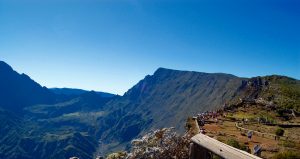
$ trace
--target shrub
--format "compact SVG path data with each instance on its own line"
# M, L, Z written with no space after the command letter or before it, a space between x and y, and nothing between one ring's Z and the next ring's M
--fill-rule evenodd
M245 144L240 144L237 140L233 139L228 139L226 143L231 146L232 146L241 150L248 151L246 152L250 151L247 149L249 148L244 145Z
M274 156L273 158L276 159L299 159L300 157L300 153L298 152L289 151L286 151L279 153Z
M283 117L285 112L285 110L283 109L277 109L276 111L278 116L281 117Z
M293 148L296 147L296 143L295 142L290 140L285 140L287 141L282 141L281 145L285 147Z
M123 159L127 156L127 152L117 152L115 153L109 154L106 159Z
M231 116L226 116L227 119L231 121L236 121L236 118Z
M190 136L185 135L183 136L178 135L174 130L174 128L166 128L158 130L152 131L141 138L140 139L136 139L131 142L132 146L131 151L124 157L127 159L145 158L158 159L167 158L171 159L173 158L188 159L189 157L188 153L189 149L190 140Z
M277 136L283 136L284 132L284 130L280 128L278 128L275 133Z

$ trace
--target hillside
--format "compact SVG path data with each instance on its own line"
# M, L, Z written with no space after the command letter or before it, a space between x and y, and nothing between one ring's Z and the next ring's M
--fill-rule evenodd
M68 158L75 155L87 159L92 158L95 151L98 145L97 140L95 136L95 132L97 128L97 118L103 115L102 107L113 97L104 97L98 93L92 91L90 92L85 91L80 94L71 95L63 94L56 94L45 87L42 87L25 74L20 74L13 70L10 66L3 62L0 62L0 122L0 158L15 159L50 158Z
M20 74L14 71L9 65L2 61L0 61L0 100L1 98L0 107L5 108L15 112L22 110L24 107L40 103L54 103L58 100L54 93L50 92L47 88L43 87L34 81L28 76L25 74Z
M41 86L25 75L20 75L2 61L0 74L1 78L0 85L1 111L0 119L1 123L0 158L49 158L67 158L73 156L84 158L91 158L96 154L105 154L116 150L127 149L131 140L141 136L152 129L168 127L174 127L177 132L183 133L185 124L187 118L201 112L218 109L224 106L233 105L241 101L250 101L261 98L274 106L284 114L287 109L299 111L300 84L299 80L277 75L263 77L243 78L228 74L218 73L206 73L187 71L183 71L160 68L152 75L148 75L125 93L124 96L114 96L108 97L93 91L88 92L77 89L57 89L53 91Z
M1 112L0 118L1 122L0 123L1 129L0 134L2 137L0 141L0 158L6 158L30 159L33 158L68 158L75 155L81 158L92 158L95 151L98 145L95 133L96 130L99 126L96 119L103 115L102 106L110 100L110 98L104 98L94 92L88 92L76 98L63 102L55 104L42 104L30 106L24 109L22 117L18 117L12 113L5 111Z
M103 151L105 152L126 146L126 142L152 129L167 127L175 127L178 132L183 132L186 119L198 113L223 107L226 104L235 103L241 99L255 99L262 98L274 103L280 108L290 108L298 110L299 94L299 80L292 79L287 77L272 75L274 76L256 77L248 79L244 78L240 78L232 75L219 73L214 74L185 71L181 71L159 68L152 76L148 75L136 85L129 90L125 95L109 102L106 106L111 109L109 114L103 120L109 119L111 127L103 132L102 139L104 143ZM282 100L290 101L288 107Z
M218 110L226 110L224 114L226 118L219 118L219 123L215 124L206 124L204 127L209 136L211 136L227 144L231 144L240 148L247 148L247 150L253 152L253 147L258 144L262 146L263 152L262 154L264 158L271 158L276 156L289 155L297 155L299 154L290 153L299 150L299 134L300 132L298 127L281 127L275 124L283 125L295 124L299 123L299 107L300 82L298 80L283 76L273 75L272 76L256 77L248 79L242 79L238 78L238 84L231 89L225 86L226 90L233 90L229 98L225 98L219 106L209 108L212 110L222 108ZM228 75L222 74L209 74L193 72L185 72L165 69L161 69L155 72L153 76L148 76L125 94L123 103L118 103L118 112L122 112L120 106L124 104L126 108L130 107L130 102L135 101L135 105L130 113L134 112L141 115L135 120L131 118L128 123L123 119L115 121L118 125L122 124L127 125L134 123L142 125L144 123L149 124L140 126L147 129L142 129L137 142L145 140L143 139L148 135L142 136L154 129L162 129L157 125L162 124L167 125L168 118L172 119L177 122L164 127L172 127L179 123L177 119L188 114L182 114L178 117L177 114L182 112L173 111L173 116L169 115L166 109L171 108L176 103L168 100L175 98L166 98L162 97L161 92L166 92L178 99L178 89L172 89L176 86L175 81L180 77L180 81L192 73L194 77L198 74L203 74L199 77L210 76L206 82L213 80L212 76L222 77L217 79L218 82ZM254 141L248 142L245 133L238 131L235 125L237 121L241 121L247 119L255 124L246 124L253 130L274 135L278 129L283 129L285 133L283 140L274 140L274 138L268 138L268 134L264 137L254 135ZM143 146L148 147L152 147L151 143L142 143L136 146L134 143L130 145L136 147L130 151L119 153L112 153L109 157L121 155L126 156L134 155L147 156L150 152L143 151ZM148 116L150 113L143 114L143 110L153 110L152 106L157 110L164 110L157 116L158 120L153 119L151 123L142 120L143 115ZM186 104L179 105L184 108L190 108L197 111L191 112L190 117L202 112L204 112L200 105L193 107L193 103L187 103L190 101L185 101ZM109 147L103 147L107 150L116 149L125 146L121 144L118 146L117 141ZM184 99L188 100L193 95L197 94L197 90L192 94L188 94L189 92L182 91L186 95ZM120 130L120 132L126 132L123 127L118 127L108 134L110 135ZM271 126L257 123L258 118L262 121L271 122ZM196 83L190 78L180 85L184 85L190 82ZM174 143L170 143L170 149L176 149L175 140ZM206 92L200 88L202 87L197 87L201 94ZM209 93L203 98L210 99ZM185 125L186 119L181 125L183 129ZM158 103L163 103L164 105L155 106ZM161 72L163 72L163 78L160 78ZM191 100L197 102L200 98ZM192 87L185 87L187 91ZM217 91L222 93L222 88ZM157 83L154 79L159 79ZM131 136L127 132L126 136ZM164 151L164 146L160 148ZM156 114L151 113L152 117ZM123 116L128 117L131 114ZM167 80L166 84L163 80ZM159 90L163 87L163 91ZM219 97L215 93L215 97ZM214 99L218 102L218 98ZM177 131L181 129L177 127ZM216 122L213 119L212 123ZM168 77L169 74L172 78ZM196 81L200 81L198 78ZM154 112L159 113L159 111Z

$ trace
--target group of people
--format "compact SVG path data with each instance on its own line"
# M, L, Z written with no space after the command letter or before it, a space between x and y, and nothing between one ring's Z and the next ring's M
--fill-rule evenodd
M222 110L219 110L215 111L205 111L207 112L197 114L197 121L199 125L200 129L201 134L202 133L205 133L205 129L202 127L205 125L205 121L212 120L216 122L218 122L218 117L222 114Z
M220 116L221 112L221 110L216 110L218 111L207 111L203 113L197 114L197 120L200 126L204 126L205 122L205 121L209 120L213 120L217 121L218 120L218 116Z

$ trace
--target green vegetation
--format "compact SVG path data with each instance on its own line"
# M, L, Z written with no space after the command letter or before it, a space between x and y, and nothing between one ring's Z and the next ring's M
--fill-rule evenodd
M232 146L241 150L247 151L248 153L249 149L246 145L242 144L240 144L237 140L233 139L229 139L225 142L229 145Z
M291 148L295 148L297 146L295 142L291 140L285 140L281 142L281 145L285 147Z
M107 159L123 159L127 156L127 152L120 151L115 153L110 154L105 158Z
M276 159L298 159L300 158L300 154L299 152L291 151L286 151L279 153L274 156L273 158Z
M274 99L274 100L276 104L278 104L281 108L286 109L293 109L297 111L300 111L300 83L299 81L288 77L280 76L268 76L264 78L269 81L270 81L271 85L266 93L276 97Z
M242 119L251 119L249 120L254 119L258 116L257 115L251 114L247 112L240 112L232 114L232 118L236 118L241 120Z
M186 124L185 130L186 129L190 134L192 136L196 135L196 134L200 132L198 132L199 130L197 128L196 122L192 119L194 118L188 117Z
M284 134L284 130L280 128L278 128L275 133L277 136L283 136Z
M275 117L272 116L270 112L262 111L258 114L258 118L259 117L262 119L266 119L264 120L268 123L272 123L275 124L277 122L275 118Z

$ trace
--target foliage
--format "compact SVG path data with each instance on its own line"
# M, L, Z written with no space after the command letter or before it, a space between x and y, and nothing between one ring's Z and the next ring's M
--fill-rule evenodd
M187 159L188 157L188 152L189 148L190 138L188 135L181 136L177 134L174 130L174 128L166 128L158 130L152 131L141 138L140 139L136 139L131 142L132 146L131 151L128 153L123 153L127 155L122 158L127 159L131 159L140 158L155 159L168 158L173 159L178 158L183 159Z
M241 150L248 151L248 149L244 144L240 144L237 140L233 139L228 139L226 143L231 146L232 146Z
M123 151L119 152L113 153L109 155L108 156L106 159L122 159L126 157L127 156L127 152L121 152Z
M296 143L294 141L290 140L285 140L283 141L282 141L281 145L285 147L293 148L296 147Z
M265 78L268 80L269 80L272 85L270 88L268 93L273 95L276 96L275 101L280 107L280 108L289 109L293 109L297 111L299 111L300 109L300 84L299 80L297 80L290 78L282 76L270 76Z
M284 132L284 130L280 128L278 128L275 133L277 136L283 136Z
M267 112L261 111L258 116L260 116L258 117L262 119L267 123L274 123L272 124L276 123L276 122L275 118L271 115L270 116L270 112Z
M198 129L196 123L193 118L189 117L188 117L185 128L188 132L190 136L193 136L197 134L199 130Z
M299 152L289 151L286 151L279 153L274 156L273 158L276 159L298 159L300 158L300 154Z

